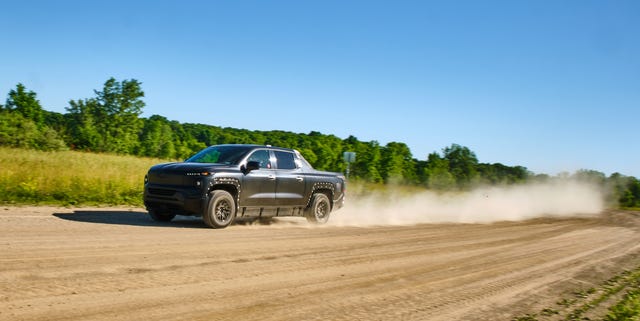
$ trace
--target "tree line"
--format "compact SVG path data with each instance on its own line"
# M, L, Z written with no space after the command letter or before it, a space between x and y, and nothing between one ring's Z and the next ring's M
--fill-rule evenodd
M143 100L144 92L140 82L134 79L119 81L111 77L104 84L101 90L94 90L94 97L70 100L65 114L45 110L40 104L35 93L19 83L16 88L9 91L5 104L0 106L0 145L41 150L56 150L69 149L95 152L124 154L167 159L185 159L206 146L231 143L267 144L298 149L316 169L340 172L345 172L347 166L343 158L343 151L356 152L356 161L350 165L350 178L368 182L420 185L433 190L466 189L477 185L514 184L535 180L546 180L552 178L544 174L537 175L520 166L510 166L498 163L481 163L469 148L456 144L444 148L439 152L432 152L423 160L414 158L408 146L401 142L392 142L382 145L375 141L364 142L351 135L345 139L315 131L305 134L277 130L261 131L223 127L203 124L182 123L157 115L146 118L141 117L145 104ZM572 174L577 178L598 182L612 191L611 197L626 207L640 207L640 182L637 178L616 173L608 177L598 171L584 170Z

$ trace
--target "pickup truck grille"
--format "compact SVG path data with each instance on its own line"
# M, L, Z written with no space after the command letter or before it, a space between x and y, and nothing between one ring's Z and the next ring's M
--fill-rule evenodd
M156 195L167 196L171 196L175 194L175 192L174 190L166 189L153 188L149 188L148 191L151 194Z

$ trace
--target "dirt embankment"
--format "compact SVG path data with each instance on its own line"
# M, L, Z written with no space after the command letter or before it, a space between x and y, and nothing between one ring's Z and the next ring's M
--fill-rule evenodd
M537 219L520 222L484 224L426 224L411 226L372 227L311 227L302 219L277 220L268 225L235 225L223 230L208 229L199 219L180 218L169 224L152 223L141 209L76 209L11 207L0 210L0 320L185 320L508 320L518 315L553 305L563 293L599 283L624 269L640 265L640 215L636 212L609 211L593 218Z

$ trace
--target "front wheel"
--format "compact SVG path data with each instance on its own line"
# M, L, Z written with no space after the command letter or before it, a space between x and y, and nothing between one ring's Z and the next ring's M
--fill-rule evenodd
M154 221L161 222L168 222L172 220L176 215L174 214L158 212L157 210L149 210L148 212L150 216Z
M231 194L223 190L216 190L211 195L206 213L204 213L203 218L204 222L209 226L215 228L224 228L231 224L235 218L236 212L236 208L234 199Z
M323 224L327 222L329 218L331 210L331 205L329 199L327 195L320 193L318 193L313 195L310 207L305 210L305 216L307 220L312 223L319 224Z

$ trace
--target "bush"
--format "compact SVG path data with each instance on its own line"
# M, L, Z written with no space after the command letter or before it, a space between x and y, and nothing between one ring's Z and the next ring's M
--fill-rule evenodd
M23 148L47 151L56 151L68 149L63 140L59 138L58 133L54 130L46 126L38 127L33 121L26 118L20 114L6 111L0 112L0 146Z

